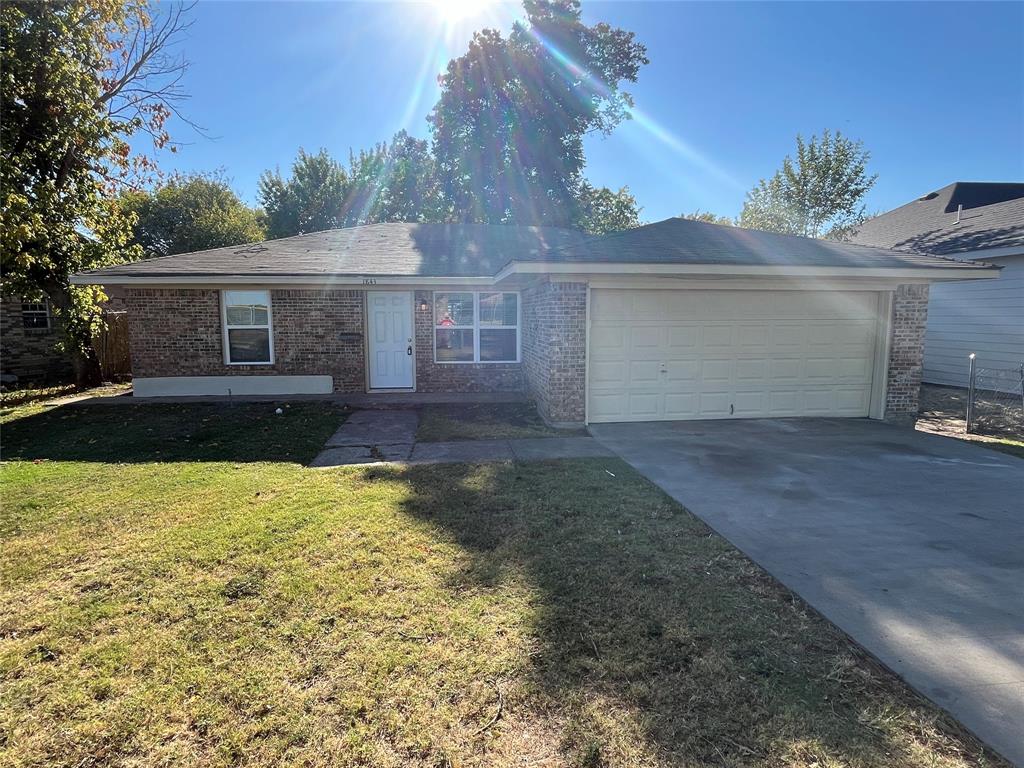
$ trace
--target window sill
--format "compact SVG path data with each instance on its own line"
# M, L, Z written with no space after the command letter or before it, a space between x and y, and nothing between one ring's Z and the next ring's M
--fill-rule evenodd
M433 364L442 366L453 365L457 365L461 366L468 365L486 366L501 365L516 365L521 364L521 360L499 361L439 361L435 359Z

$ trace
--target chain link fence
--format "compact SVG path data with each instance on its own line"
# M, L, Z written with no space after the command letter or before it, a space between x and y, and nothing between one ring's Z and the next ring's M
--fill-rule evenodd
M990 368L977 365L975 355L971 354L970 362L966 429L968 433L1017 436L1024 435L1024 362L1018 368Z

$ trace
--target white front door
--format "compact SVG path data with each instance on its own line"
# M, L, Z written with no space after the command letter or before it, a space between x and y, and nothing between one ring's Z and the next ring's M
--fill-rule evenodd
M371 389L393 389L412 388L414 384L413 373L413 296L411 292L367 292L369 353L369 385Z

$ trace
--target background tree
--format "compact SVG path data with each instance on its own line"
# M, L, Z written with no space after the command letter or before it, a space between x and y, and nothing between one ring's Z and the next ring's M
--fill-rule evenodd
M385 222L439 222L448 220L448 213L443 201L433 156L427 141L414 138L403 130L394 136L390 144L382 143L370 149L350 154L349 187L345 205L345 221L346 225Z
M300 148L289 178L283 178L278 170L264 172L258 183L258 197L266 215L267 237L278 238L343 226L349 183L348 175L342 165L332 158L325 148L314 154L309 154Z
M837 131L833 134L826 130L820 139L816 135L806 142L798 134L796 160L787 155L780 170L768 180L762 179L748 194L739 220L740 226L803 236L845 239L867 218L863 198L875 183L878 175L869 175L866 167L871 154L864 149L862 142L849 139Z
M262 213L245 205L220 173L200 174L177 175L152 190L127 192L122 198L123 208L136 216L132 229L134 242L149 256L161 256L260 241L266 237Z
M640 66L647 63L644 46L634 40L634 34L602 23L589 28L581 22L579 0L525 0L526 22L516 24L507 39L494 29L475 33L466 54L451 61L440 79L442 94L430 117L434 151L446 201L459 220L475 222L568 225L578 218L577 208L582 179L584 134L596 131L607 133L627 117L632 98L618 87L622 81L635 82Z
M588 234L601 235L633 228L640 225L639 208L634 197L625 186L614 192L607 187L595 188L589 182L583 181L580 186L580 190L577 194L578 205L575 226Z
M681 214L681 218L708 223L730 226L736 226L736 221L730 217L715 214L709 211L703 211L699 209L689 214Z
M142 0L40 2L9 0L0 7L0 72L2 97L0 129L2 216L0 243L0 289L5 293L49 300L64 332L62 344L70 355L80 385L98 379L99 367L89 342L102 322L98 306L104 297L99 289L71 287L69 275L84 269L108 265L139 256L141 250L130 244L132 218L124 209L116 193L131 179L144 177L155 168L149 156L133 154L127 139L140 132L150 134L157 149L170 142L164 125L183 95L178 84L187 64L168 53L180 32L187 28L184 6L166 6L162 15L151 16Z

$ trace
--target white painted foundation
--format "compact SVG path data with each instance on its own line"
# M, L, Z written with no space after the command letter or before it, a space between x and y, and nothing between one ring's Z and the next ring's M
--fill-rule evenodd
M333 391L333 378L328 375L279 375L241 376L198 376L137 378L133 380L134 397L229 396L268 395L329 394Z

